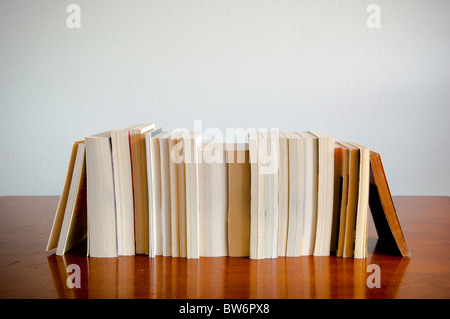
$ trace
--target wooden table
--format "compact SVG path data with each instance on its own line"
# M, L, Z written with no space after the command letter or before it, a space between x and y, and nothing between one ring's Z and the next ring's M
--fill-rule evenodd
M143 255L107 259L99 258L86 258L82 248L77 248L62 257L46 252L45 249L58 200L56 196L26 197L0 197L0 298L205 298L234 299L261 298L265 299L316 298L450 298L450 197L394 197L397 211L412 256L404 258L391 256L379 242L372 221L369 225L369 255L367 259L361 260L330 257L294 257L269 260L251 260L247 258L201 258L197 260L165 257L149 258ZM69 288L65 282L70 274L66 269L69 264L80 265L81 288ZM371 263L380 266L381 288L368 288L365 281L372 274L366 270Z

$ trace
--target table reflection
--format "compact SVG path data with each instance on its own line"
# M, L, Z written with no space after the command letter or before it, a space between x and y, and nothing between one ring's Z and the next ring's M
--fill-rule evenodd
M276 259L252 260L248 258L208 257L193 259L162 257L149 258L143 255L109 258L89 258L79 252L73 251L63 256L49 255L47 260L59 298L186 298L190 299L203 298L233 299L238 298L275 298L279 299L300 298L394 298L401 283L402 274L406 271L410 258L396 258L372 252L367 259L359 259L328 257L281 257ZM367 277L371 274L366 271L369 264L376 264L380 266L381 274L381 288L368 288L366 284ZM81 288L68 288L67 279L70 274L66 270L71 263L80 266L80 280Z

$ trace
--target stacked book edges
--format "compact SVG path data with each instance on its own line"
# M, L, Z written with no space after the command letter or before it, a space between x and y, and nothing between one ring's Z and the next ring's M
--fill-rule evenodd
M93 257L112 257L144 254L150 257L161 256L193 258L226 256L256 259L305 256L329 256L367 258L367 231L369 204L379 237L397 248L399 255L406 256L410 254L396 214L379 155L356 143L336 142L332 136L322 132L257 132L248 134L248 144L203 143L201 133L182 131L163 131L151 124L134 125L90 136L73 144L67 175L55 216L46 251L56 249L56 255L62 255L80 243L87 243L87 255Z

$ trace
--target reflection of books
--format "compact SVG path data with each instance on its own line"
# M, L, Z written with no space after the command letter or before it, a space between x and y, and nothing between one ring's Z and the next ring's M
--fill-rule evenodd
M84 298L88 298L88 279L87 281L88 274L87 259L79 255L72 255L67 254L62 256L53 255L47 256L47 260L53 280L54 285L58 295L58 298L63 299ZM75 279L69 277L75 273L67 267L72 264L76 265L80 267L79 278L79 288L72 288L68 286L68 280L71 280L73 284Z

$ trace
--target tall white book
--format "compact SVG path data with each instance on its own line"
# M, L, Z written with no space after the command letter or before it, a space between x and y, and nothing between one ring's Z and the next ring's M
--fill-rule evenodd
M172 132L168 132L164 132L159 135L158 138L160 150L161 186L161 226L162 248L162 256L172 256L172 246L171 223L171 219L170 178L170 162L169 139Z
M159 140L156 138L162 133L162 129L160 128L156 130L145 134L147 169L148 191L149 213L149 257L154 257L157 255L162 255L161 214L161 173Z
M264 185L265 189L264 191L265 203L265 231L264 254L265 258L278 258L278 215L279 189L278 180L280 156L279 143L279 132L270 131L264 134L265 145L264 147L266 162L265 168L266 168Z
M259 201L259 190L262 186L260 182L258 171L258 134L255 132L250 132L248 136L249 150L249 156L251 176L251 193L250 200L251 198L250 209L250 246L249 255L250 259L260 259L264 257L260 254L261 250L258 248L262 245L261 239L258 235L259 231L258 226L258 214L260 202Z
M303 221L302 238L300 255L305 256L312 255L314 252L314 247L316 231L317 217L317 205L318 183L318 138L314 135L308 132L296 132L302 137L304 150L303 155L304 179L303 217Z
M227 210L227 168L225 144L217 143L204 143L200 150L201 161L199 164L199 198L200 208L199 212L200 244L200 256L211 257L228 256L228 232L227 223L228 219Z
M304 153L303 138L294 132L286 132L288 140L289 154L289 219L286 252L286 256L292 257L296 257L300 256L303 236L303 227L304 179L304 168L303 161Z
M253 132L249 134L249 148L251 167L251 213L250 258L255 259L274 258L278 257L278 182L279 158L280 154L279 145L279 132Z
M202 142L202 134L199 132L187 132L183 134L185 173L186 197L186 254L187 258L200 258L199 227L199 190L198 186L199 178L199 152Z
M113 168L111 144L111 132L109 131L89 136L85 138L86 148L87 199L88 227L88 245L87 254L92 257L118 257L117 244L117 231L115 198Z
M287 236L288 232L289 210L289 155L288 138L286 132L279 132L280 136L279 141L280 155L278 179L279 194L278 205L278 237L277 242L278 248L278 256L282 257L286 256Z
M133 187L130 145L130 138L129 129L135 125L131 125L111 131L111 146L113 169L117 227L117 243L118 255L135 255L134 217L134 208Z
M312 132L318 139L318 190L317 213L317 220L316 235L314 249L314 256L329 256L330 254L331 235L333 218L334 178L334 137L326 133L318 131L314 131Z
M135 244L136 254L148 254L149 250L148 226L149 210L148 196L147 165L145 139L145 134L155 129L155 123L148 123L146 124L136 125L129 129L130 139L130 150L132 163L133 185L134 202L135 224Z

